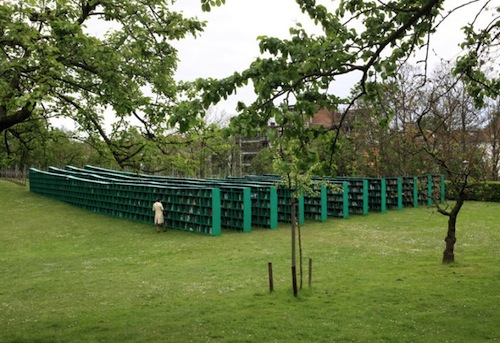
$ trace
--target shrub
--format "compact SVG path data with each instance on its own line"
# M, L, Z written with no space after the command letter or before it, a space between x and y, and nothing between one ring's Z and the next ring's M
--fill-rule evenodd
M496 182L482 182L469 185L468 193L466 200L479 201L496 202L500 202L500 183ZM456 194L447 183L446 192L446 198L450 200L456 200Z

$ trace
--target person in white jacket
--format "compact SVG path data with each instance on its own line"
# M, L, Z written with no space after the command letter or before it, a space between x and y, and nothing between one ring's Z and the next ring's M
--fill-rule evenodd
M160 228L162 228L164 232L165 231L166 231L164 220L164 216L163 211L164 213L164 208L162 204L161 199L157 199L155 203L153 205L153 211L155 212L154 223L157 229L157 232L160 232Z

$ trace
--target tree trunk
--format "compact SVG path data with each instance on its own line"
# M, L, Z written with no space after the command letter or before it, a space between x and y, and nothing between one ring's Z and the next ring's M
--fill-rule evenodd
M457 215L452 212L449 217L448 222L448 228L447 235L445 239L445 249L443 255L442 263L454 263L454 246L456 242L456 219Z
M460 210L465 201L466 196L464 190L465 186L460 193L456 202L452 210L448 215L449 216L448 221L448 228L447 235L445 239L445 249L443 255L442 263L446 264L447 263L454 263L454 248L456 241L456 227L457 217Z
M297 289L296 266L296 212L295 201L296 199L292 197L290 201L291 203L291 255L292 285L293 291L295 298L298 292Z

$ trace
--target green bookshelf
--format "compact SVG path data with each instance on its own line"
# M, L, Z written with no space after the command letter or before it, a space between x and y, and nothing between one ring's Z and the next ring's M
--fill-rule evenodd
M417 176L418 198L418 204L421 205L431 205L433 204L432 197L432 176L430 175L421 175Z
M135 174L104 169L90 166L86 166L84 169L72 167L66 169L61 172L76 174L81 177L94 178L102 178L109 181L118 182L130 181L136 184L151 185L161 185L169 187L180 187L188 189L211 188L215 187L221 189L221 226L228 229L245 232L250 232L252 225L250 190L241 187L228 185L220 186L203 179L192 179L165 177L150 175Z
M369 211L382 212L386 212L386 184L385 179L381 178L367 178L368 186L368 197Z
M251 192L250 188L242 187L219 187L221 194L221 225L222 227L245 232L251 232L252 224Z
M334 180L340 181L344 181L348 182L348 190L349 210L349 214L360 215L367 215L369 210L368 185L368 180L361 178L335 178Z
M78 206L90 211L131 220L153 223L152 203L158 198L163 199L166 214L165 218L167 227L180 230L210 235L221 235L221 228L249 233L255 227L276 229L279 221L289 223L291 219L291 210L290 203L292 191L283 186L276 187L281 180L277 175L234 177L219 179L180 178L125 172L90 166L83 168L68 166L64 169L49 167L46 173L33 168L30 169L30 191ZM400 209L404 207L415 207L420 204L431 205L434 200L444 202L445 192L444 175L422 175L378 178L344 177L316 177L322 184L318 185L317 194L301 196L298 200L298 219L300 224L304 224L305 220L325 221L329 217L348 218L350 214L366 215L370 211L384 212L388 209ZM325 181L337 186L335 190L327 186Z
M404 207L418 207L419 203L418 180L417 176L402 176L402 201Z
M278 194L278 222L291 223L291 207L292 191L287 188L283 187L279 187L277 190ZM297 212L298 220L301 226L305 223L304 208L304 196L298 196Z
M278 196L276 188L272 182L262 182L245 178L239 178L231 177L233 178L219 179L209 179L210 182L215 182L215 184L224 185L228 184L250 188L251 192L251 198L252 226L261 228L276 229L278 226Z
M385 177L386 191L386 208L390 210L399 210L403 208L403 187L402 177Z
M193 232L212 235L221 235L221 208L220 189L216 188L204 188L193 189L173 188L166 188L164 194L164 206L167 213L165 220L167 227Z
M325 185L321 185L317 191L318 194L313 196L311 195L304 195L304 216L305 220L321 221L322 222L326 221L328 216L327 201L327 189Z
M443 203L445 202L445 186L444 175L431 175L432 189L432 198L437 200L438 202Z
M328 217L349 218L349 196L348 181L341 181L337 182L333 181L327 181L334 187L326 187L327 191L327 213Z
M278 197L276 188L273 186L254 185L250 184L249 186L251 190L252 206L252 222L254 226L263 228L276 229L278 226Z

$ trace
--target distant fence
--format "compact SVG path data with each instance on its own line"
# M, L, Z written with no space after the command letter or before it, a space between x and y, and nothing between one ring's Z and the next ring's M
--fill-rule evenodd
M20 168L17 166L13 169L0 169L0 178L20 184L24 185L28 182L29 176L28 167Z

